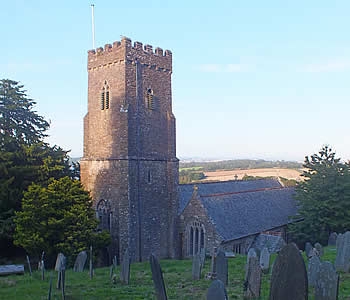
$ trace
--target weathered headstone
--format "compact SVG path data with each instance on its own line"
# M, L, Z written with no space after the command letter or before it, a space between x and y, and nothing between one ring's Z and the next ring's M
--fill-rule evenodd
M336 248L337 248L342 245L343 241L344 241L344 237L343 234L338 234L337 237L336 244Z
M226 300L228 299L226 289L225 290L225 285L219 280L214 280L209 287L207 292L206 299L209 300Z
M260 266L258 257L253 255L251 255L248 259L247 263L246 270L244 285L244 299L255 299L260 297L261 283L261 279L262 271Z
M315 287L317 277L320 270L321 262L318 256L316 255L315 254L308 262L307 272L308 276L308 282L309 286Z
M215 246L212 251L211 260L211 267L210 271L212 274L216 274L216 257L217 249Z
M337 237L337 233L333 232L332 232L329 237L328 242L328 246L335 246L336 244Z
M205 262L205 250L206 249L202 248L200 250L200 257L201 267L204 268Z
M303 258L302 257L297 246L293 243L292 243L285 246L280 252L275 261L272 271L269 300L305 300L308 296L308 283L306 270Z
M58 271L57 288L57 289L61 288L61 285L64 285L64 281L63 283L65 273L66 263L66 257L61 253L59 253L57 257L55 267L55 271Z
M124 253L121 265L120 278L121 282L128 285L129 284L130 276L130 258L129 253L127 248Z
M335 267L337 271L349 272L350 270L350 233L348 230L346 233L342 235L338 235L337 242L337 254L335 262Z
M261 268L262 272L267 273L269 272L270 256L269 250L265 247L264 247L261 252L260 257L259 263Z
M317 252L319 257L322 257L324 253L323 248L321 244L317 242L316 244L315 242L314 248L315 248Z
M81 251L78 255L76 259L74 264L73 271L78 272L83 272L85 264L87 259L87 255L86 251Z
M329 262L322 262L318 275L316 282L315 291L315 300L334 300L338 299L339 276L336 272L334 266Z
M156 257L152 254L151 253L150 259L150 263L152 274L152 278L154 283L156 298L158 300L166 300L167 298L166 291L163 278L162 271L159 263Z
M55 267L55 271L60 271L62 267L62 263L64 259L65 260L66 259L63 253L60 253L57 255Z
M224 252L223 251L219 251L216 258L216 269L217 279L221 281L226 287L228 283L228 262Z
M202 267L200 255L196 254L198 255L194 255L192 261L192 279L195 280L199 280L201 276L201 271Z
M310 252L313 248L312 244L310 242L306 242L305 246L304 250L305 248L305 253L307 258L308 257L309 259L309 254Z

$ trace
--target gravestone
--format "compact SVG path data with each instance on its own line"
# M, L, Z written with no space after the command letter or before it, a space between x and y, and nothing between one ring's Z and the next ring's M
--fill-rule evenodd
M216 269L217 279L221 281L226 287L228 283L228 261L225 255L225 252L224 252L220 250L216 258Z
M246 269L246 271L244 285L243 294L244 292L244 299L255 299L260 297L261 283L261 277L262 273L258 257L253 255L248 258Z
M156 298L158 300L166 300L167 298L166 291L163 278L162 271L159 263L156 257L152 254L151 253L150 259L150 263L152 274L152 278L154 283Z
M211 261L211 267L210 271L212 274L216 274L216 257L217 249L218 248L214 247L212 252Z
M55 271L60 271L62 267L62 263L64 259L65 260L66 259L63 253L60 253L57 255L55 267ZM65 267L65 264L64 265Z
M194 255L192 261L192 279L195 280L199 280L201 276L201 269L202 267L200 255L196 254L198 255Z
M319 257L323 256L324 253L323 248L321 244L317 242L316 244L315 242L314 248L315 248L317 252Z
M274 263L271 279L269 300L305 300L308 296L308 283L306 270L303 258L302 257L297 246L293 243L287 245L281 250Z
M337 237L337 233L333 232L332 232L329 237L328 242L328 246L335 246L336 244Z
M204 268L205 262L205 250L206 249L202 248L200 250L200 257L201 267Z
M121 282L128 285L129 284L130 276L130 258L128 249L126 249L124 253L121 265L120 278Z
M337 242L337 254L335 263L335 267L337 271L349 272L350 270L350 233L348 230L346 233L342 235L338 235Z
M29 271L30 272L30 276L32 276L32 272L30 260L28 255L26 255L27 262Z
M321 262L318 256L316 255L315 254L308 262L307 272L308 276L308 282L309 286L315 287L317 277L320 270Z
M312 244L310 242L306 242L305 246L304 250L305 248L305 253L307 258L309 258L309 254L310 252L313 248Z
M316 282L315 289L315 300L334 300L338 299L339 276L336 271L333 265L329 262L322 262L318 275Z
M225 290L225 285L219 280L214 280L209 287L207 292L206 299L209 300L226 300L228 299L226 289Z
M336 244L336 248L337 248L343 243L344 239L343 234L338 234L337 237Z
M65 269L66 265L66 257L61 253L59 253L57 257L55 267L55 271L58 271L57 288L57 289L61 288L61 285L64 286ZM65 288L63 287L62 287L63 289Z
M74 264L73 271L78 272L83 272L85 264L87 259L87 255L86 251L81 251L78 255L76 259Z
M261 268L262 272L267 273L269 272L270 256L270 255L269 251L265 246L261 252L259 263Z

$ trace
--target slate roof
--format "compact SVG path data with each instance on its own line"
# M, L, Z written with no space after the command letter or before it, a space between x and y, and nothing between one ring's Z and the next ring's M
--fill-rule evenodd
M180 215L183 211L191 199L195 184L198 188L198 194L202 196L203 195L223 194L237 192L250 191L269 188L281 188L281 185L277 179L259 179L257 180L249 180L245 181L239 180L218 182L214 182L191 184L182 184L178 186L179 196L179 203L178 214Z
M296 214L297 210L296 203L293 197L294 188L272 188L272 189L217 195L201 196L200 200L207 212L208 216L211 220L217 231L225 241L229 241L265 231L277 227L287 224L289 221L288 217Z

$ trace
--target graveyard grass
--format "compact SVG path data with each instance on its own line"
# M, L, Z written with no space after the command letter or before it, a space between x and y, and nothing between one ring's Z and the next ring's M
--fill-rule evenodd
M110 268L99 268L95 270L93 279L89 278L88 269L81 273L77 273L70 270L66 271L66 300L81 299L155 299L153 282L149 262L131 264L130 273L130 285L123 285L119 279L120 265L116 270L117 282L113 284L110 279ZM211 282L203 278L197 281L192 280L192 264L191 260L160 260L167 292L168 299L206 299L206 292ZM30 277L28 271L24 275L16 275L0 277L0 299L48 299L48 293L50 277L51 272L53 277L52 284L52 295L51 299L62 299L61 291L56 289L57 276L57 272L48 270L44 281L41 280L41 274L37 271L33 272L33 276ZM229 299L243 299L243 286L245 271L246 255L238 255L237 257L229 260L229 283L227 289ZM339 299L350 299L350 274L341 273L340 278ZM269 296L270 274L263 274L262 280L261 299L268 299ZM335 247L327 247L321 260L334 262L336 254ZM210 259L207 259L202 274L204 275L209 271L210 265ZM313 290L309 291L309 299L313 299ZM272 255L272 260L276 259L276 255Z

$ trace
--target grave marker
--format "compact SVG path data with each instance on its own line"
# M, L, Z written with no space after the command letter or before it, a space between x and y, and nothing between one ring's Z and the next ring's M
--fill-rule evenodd
M226 287L228 283L228 261L225 255L225 252L221 251L218 252L216 259L216 271L217 279L221 281Z
M121 265L120 278L121 282L128 285L129 284L130 276L130 258L129 253L127 248L124 253Z
M225 285L219 280L214 280L209 287L206 297L207 300L226 300L228 299L227 294L225 287Z
M74 264L73 271L78 272L83 272L85 264L87 259L87 255L86 251L81 251L78 255L76 259Z
M267 247L264 247L262 251L261 252L259 263L261 268L262 272L267 273L269 272L270 256L269 249L268 251Z
M337 300L338 298L339 276L336 271L333 265L329 262L322 262L318 275L316 282L315 291L315 300Z
M328 242L328 246L335 246L336 244L337 237L337 233L333 232L332 232L329 237Z
M194 255L192 261L192 279L195 280L199 280L201 276L201 271L202 267L200 255L196 254L198 255Z
M315 287L317 277L320 270L321 262L318 256L316 255L315 254L308 262L308 266L307 270L308 278L308 282L309 286Z
M152 254L151 254L150 258L150 262L152 274L152 278L154 283L156 298L158 300L167 300L166 290L165 287L161 268L159 263L156 257Z
M261 277L262 273L258 257L253 255L251 255L248 259L246 267L246 271L244 285L244 299L253 299L258 298L260 297L261 283Z

